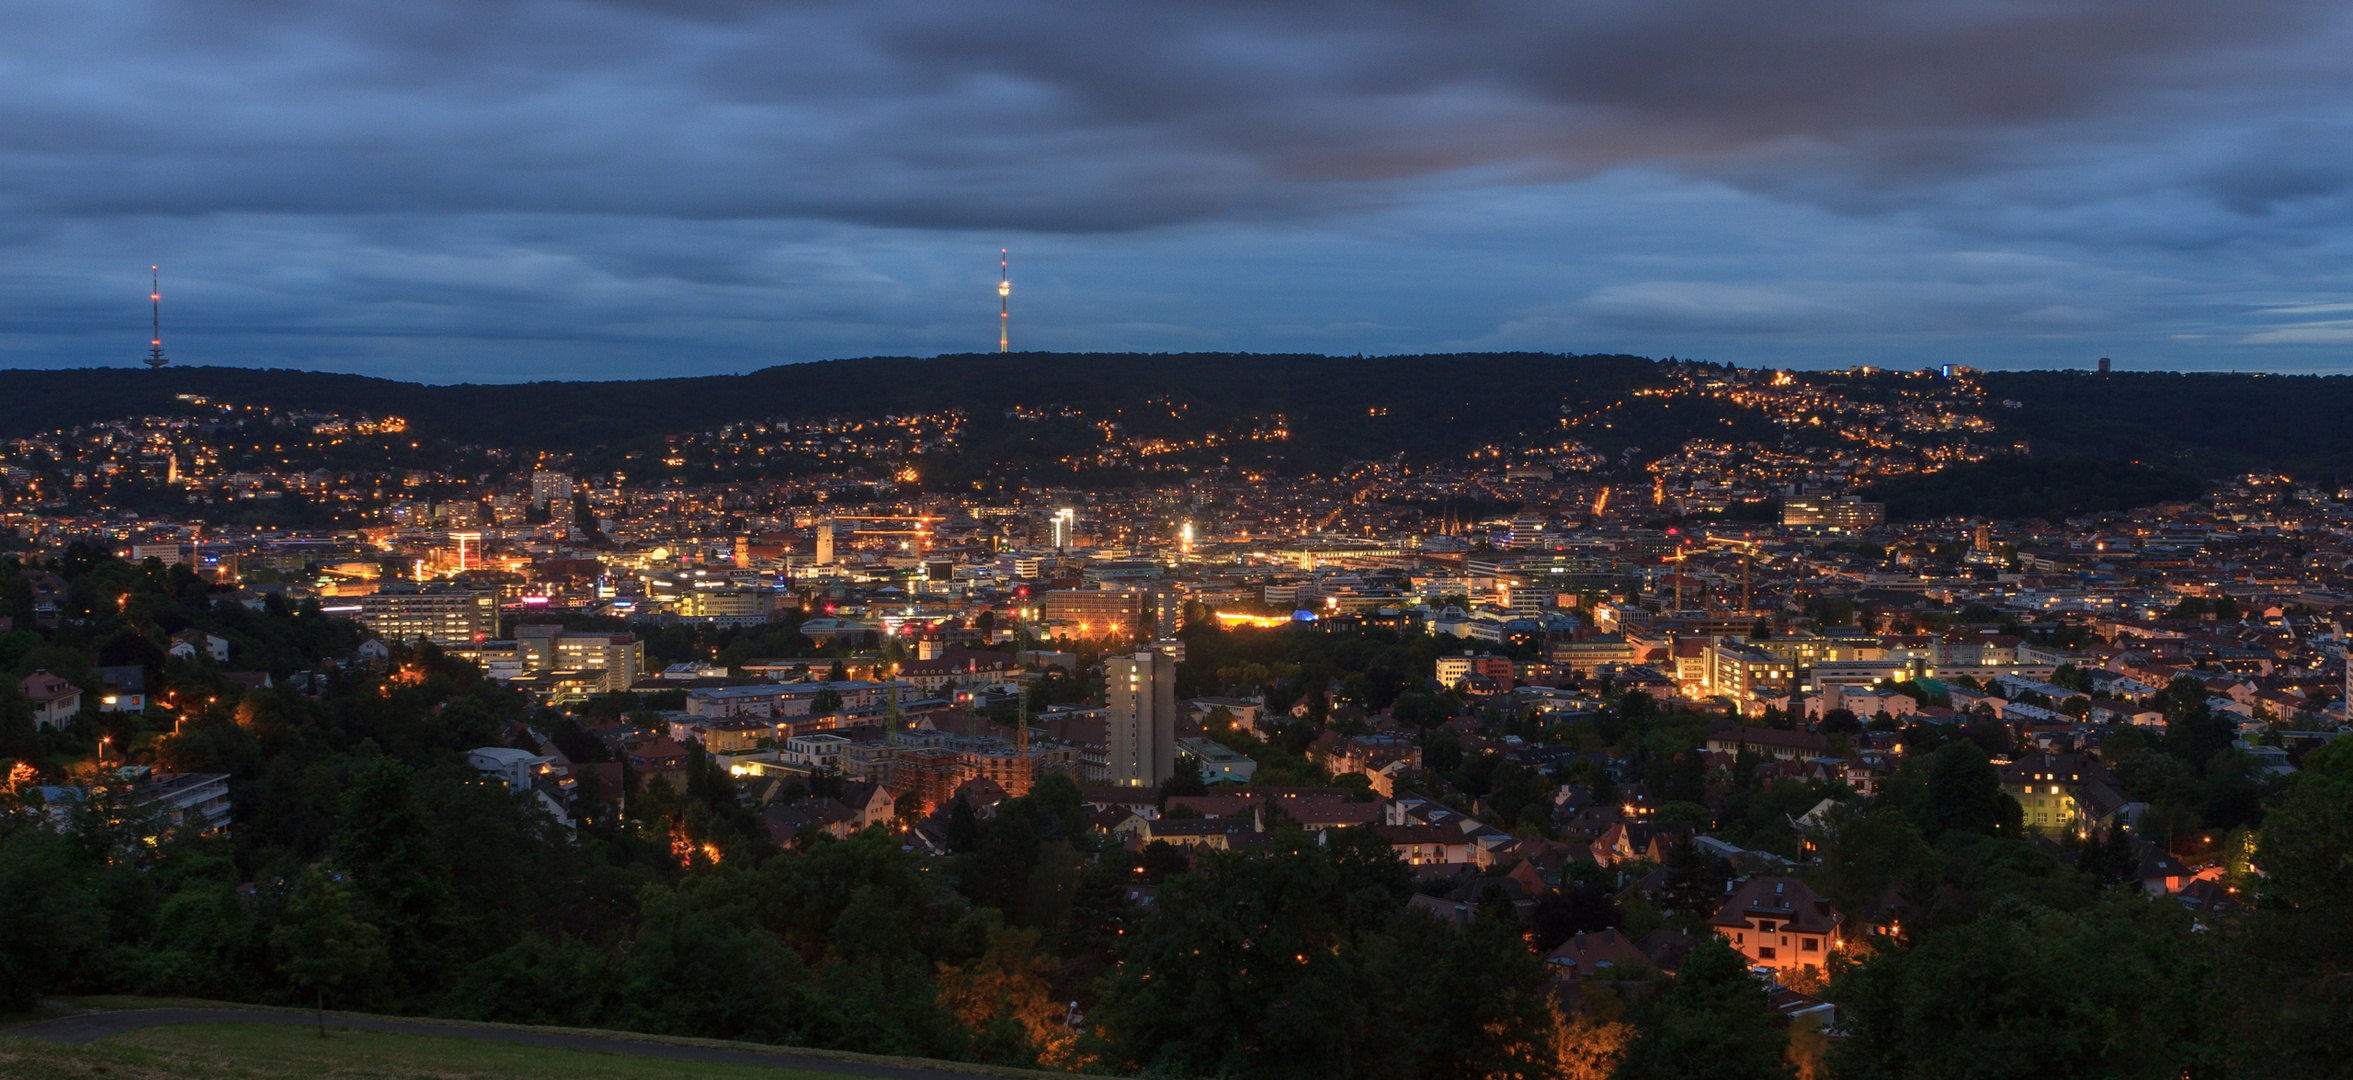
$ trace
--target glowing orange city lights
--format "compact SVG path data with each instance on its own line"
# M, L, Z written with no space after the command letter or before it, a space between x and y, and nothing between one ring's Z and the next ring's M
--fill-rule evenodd
M1238 613L1218 612L1215 617L1224 625L1228 627L1244 625L1265 628L1285 626L1293 622L1293 617L1285 615L1261 615Z

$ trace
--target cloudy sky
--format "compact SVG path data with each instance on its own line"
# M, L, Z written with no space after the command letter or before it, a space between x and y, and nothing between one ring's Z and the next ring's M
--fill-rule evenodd
M799 360L993 349L997 249L1012 248L1017 349L1378 353L1468 350L1618 351L1790 366L1955 362L1997 367L2081 366L2110 355L2124 368L2353 371L2353 6L2316 0L1449 0L1445 2L529 0L0 0L0 367L132 364L146 348L147 266L163 264L167 348L180 362L309 367L443 382L739 371Z

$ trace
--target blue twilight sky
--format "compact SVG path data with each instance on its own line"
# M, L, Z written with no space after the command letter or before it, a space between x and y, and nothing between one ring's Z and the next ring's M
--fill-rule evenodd
M147 265L163 264L167 348L179 362L317 368L442 382L726 372L831 357L993 349L997 248L1013 248L1016 347L1064 350L1394 352L1505 349L1674 355L1769 365L2075 366L2113 355L2121 368L2353 371L2353 6L2316 0L1455 0L1428 2L1033 0L0 0L0 367L133 364L146 348Z

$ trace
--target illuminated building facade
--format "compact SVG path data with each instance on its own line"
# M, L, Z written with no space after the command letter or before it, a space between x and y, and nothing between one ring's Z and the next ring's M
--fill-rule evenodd
M537 470L532 473L530 502L535 506L544 507L554 504L569 506L573 493L573 479L569 473L544 470Z
M489 640L499 628L496 591L391 582L359 599L358 621L380 637L396 640L423 640L441 644L458 644Z
M1856 496L1832 496L1817 494L1799 494L1785 497L1783 504L1783 525L1797 527L1824 527L1845 530L1855 530L1879 526L1885 522L1885 507L1883 503L1862 501Z
M1175 737L1178 714L1175 694L1176 660L1165 654L1150 650L1111 658L1105 662L1107 687L1109 760L1107 764L1107 782L1123 786L1157 786L1174 774L1177 756Z
M1055 590L1044 594L1040 615L1051 636L1088 638L1109 635L1130 635L1141 632L1147 593L1098 590Z

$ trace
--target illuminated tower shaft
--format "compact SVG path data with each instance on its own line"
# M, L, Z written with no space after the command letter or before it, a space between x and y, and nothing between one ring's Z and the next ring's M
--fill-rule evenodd
M1009 272L1006 249L1001 249L1001 279L999 289L1001 301L1000 336L1000 353L1009 352Z
M153 334L150 355L143 361L153 369L159 369L169 362L165 356L160 344L160 303L159 268L151 264L151 313Z

